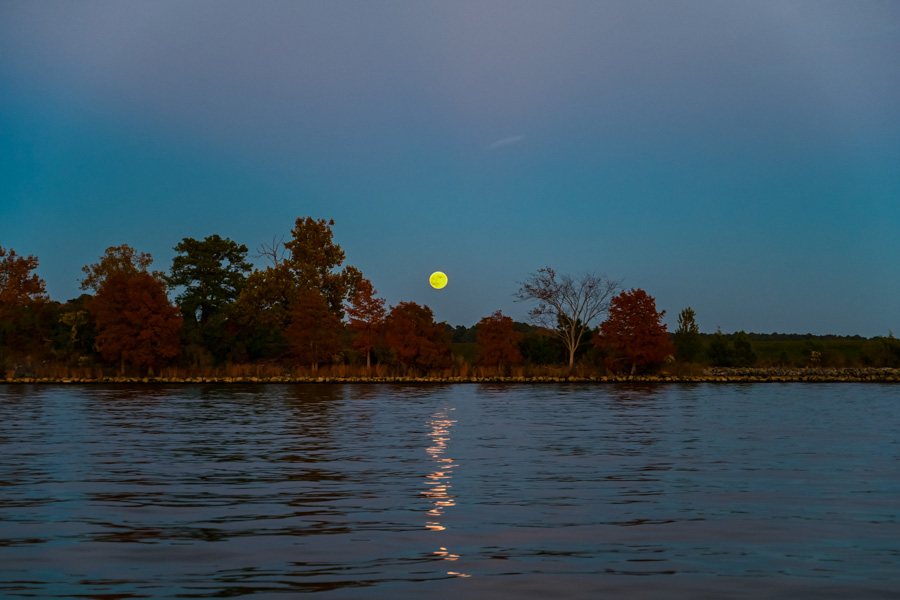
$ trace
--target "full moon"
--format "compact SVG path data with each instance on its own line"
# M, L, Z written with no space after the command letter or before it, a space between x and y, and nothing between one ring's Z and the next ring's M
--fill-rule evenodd
M432 273L429 279L429 282L432 287L436 289L440 289L444 288L447 284L448 280L447 275L440 271Z

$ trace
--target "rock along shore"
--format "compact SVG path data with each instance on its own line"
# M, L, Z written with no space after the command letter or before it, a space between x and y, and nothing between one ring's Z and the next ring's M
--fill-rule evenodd
M751 368L712 368L699 375L676 375L668 374L633 376L526 376L406 377L393 376L375 377L301 377L285 376L263 377L128 377L74 378L25 377L6 379L0 378L0 383L13 384L228 384L285 383L365 383L382 384L411 383L415 384L430 383L450 384L463 383L698 383L754 383L777 382L900 382L900 369L876 368L829 369Z

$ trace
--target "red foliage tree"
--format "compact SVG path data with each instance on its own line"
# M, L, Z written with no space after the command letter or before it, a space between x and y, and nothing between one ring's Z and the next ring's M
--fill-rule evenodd
M599 333L595 333L592 339L594 345L611 353L606 359L606 366L615 372L629 369L632 374L639 368L660 363L674 351L666 326L661 322L666 311L657 312L654 299L641 288L623 292L611 300L607 319L600 326Z
M31 273L38 267L38 259L32 255L25 257L19 255L11 248L7 250L0 246L0 319L7 319L12 311L36 300L46 300L45 283L38 275Z
M318 291L308 290L300 294L293 304L291 312L291 321L286 330L288 340L292 347L291 353L303 364L309 364L317 369L320 361L329 359L340 350L340 337L341 323L339 318L330 308L326 299Z
M154 368L160 367L169 359L178 355L180 332L182 321L180 310L169 302L164 283L158 278L146 272L113 271L106 275L95 296L86 302L87 309L95 319L98 332L96 343L104 360L119 361L124 372L125 362L138 367L147 367L152 375Z
M356 333L352 343L354 348L366 354L367 370L371 364L371 351L379 341L386 313L384 298L374 298L376 291L368 279L363 279L356 285L356 292L350 299L350 303L345 307L350 329Z
M418 368L448 368L451 363L449 340L450 336L443 324L434 323L432 310L426 306L422 307L413 302L402 302L396 306L392 307L385 321L385 338L388 345L395 350L400 361L406 365Z
M479 348L479 355L478 362L483 365L497 365L499 369L504 363L508 365L522 363L522 357L517 344L523 339L523 334L513 329L513 319L503 315L500 310L488 317L482 318L477 325L477 344Z

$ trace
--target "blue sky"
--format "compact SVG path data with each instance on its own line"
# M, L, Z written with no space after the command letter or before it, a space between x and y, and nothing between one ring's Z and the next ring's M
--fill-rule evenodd
M497 310L523 320L528 307L512 301L518 282L545 264L567 273L598 271L652 294L672 325L681 308L693 306L702 330L883 335L900 329L900 5L882 1L608 2L385 1L381 2L35 2L0 1L0 245L38 256L50 296L61 301L78 295L79 271L111 245L127 243L154 256L156 268L169 269L175 245L184 237L227 236L252 248L288 233L296 217L334 218L335 239L391 305L407 299L431 306L439 320L468 326ZM428 288L428 274L439 269L448 273L450 285L440 292Z

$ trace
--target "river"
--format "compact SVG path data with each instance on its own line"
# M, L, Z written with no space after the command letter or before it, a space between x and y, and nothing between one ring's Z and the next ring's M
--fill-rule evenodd
M900 598L900 386L888 384L770 384L322 385L66 386L0 385L0 598L222 598L285 599L314 591L319 598L867 598Z

